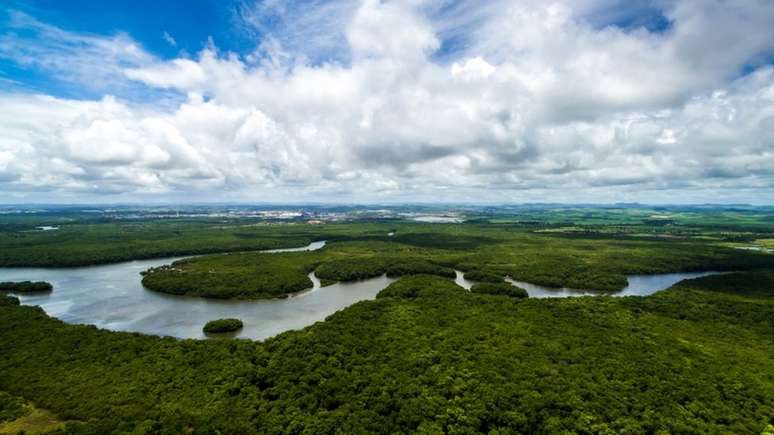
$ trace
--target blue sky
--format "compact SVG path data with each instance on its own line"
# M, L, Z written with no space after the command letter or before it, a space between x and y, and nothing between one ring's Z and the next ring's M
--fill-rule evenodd
M774 4L752 0L574 0L494 0L483 3L475 0L137 1L10 1L0 6L0 202L239 201L398 202L402 201L491 202L558 201L607 202L735 202L772 203L774 188Z
M36 34L20 28L11 28L12 13L22 13L43 23L73 32L108 36L127 34L149 52L163 60L194 56L212 42L220 49L244 56L255 50L265 31L281 30L283 17L279 14L266 13L260 16L263 26L248 26L241 16L254 5L242 0L190 0L183 3L169 0L105 1L83 0L62 1L50 0L11 0L3 11L2 24L13 32L34 40ZM26 67L0 58L0 72L3 78L17 82L19 87L62 97L75 98L92 98L98 95L89 89L58 80L55 72ZM669 21L652 2L619 2L608 12L585 17L596 27L616 26L628 30L642 27L654 32L663 32L669 29ZM469 44L468 35L456 32L441 36L441 46L433 56L440 61L451 59ZM437 17L459 13L467 2L439 2L436 6L431 3L427 8ZM342 47L333 47L331 51L308 53L317 62L335 60L347 62L349 54ZM334 2L323 2L286 1L282 8L302 15L309 4Z
M78 0L67 1L45 0L19 1L13 0L4 7L0 28L9 26L12 13L23 13L46 24L73 32L109 36L124 33L129 35L147 50L162 59L172 59L179 56L191 56L202 50L210 39L225 50L244 54L255 48L255 40L244 33L238 23L238 14L242 3L237 1L193 0L184 2L143 0L114 2L110 1ZM59 96L75 98L95 97L91 90L59 81L55 72L27 68L6 60L0 60L0 72L3 78L19 82L22 87ZM22 29L10 29L10 31L32 38L36 36Z
M70 0L65 2L53 0L28 1L12 1L6 11L13 10L24 12L45 23L71 31L110 35L120 32L128 33L148 50L164 58L174 58L181 52L195 53L202 49L210 37L223 49L241 52L251 50L255 44L234 28L241 3L227 0L192 0L184 2L141 0L123 2L84 0ZM177 44L173 45L163 37L165 33L171 35Z

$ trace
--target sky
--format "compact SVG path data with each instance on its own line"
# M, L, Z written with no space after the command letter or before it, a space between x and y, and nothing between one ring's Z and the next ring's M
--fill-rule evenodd
M8 0L0 4L0 203L94 203L277 202L386 203L417 202L492 203L556 202L727 203L774 204L774 2L768 0L273 0L103 1Z

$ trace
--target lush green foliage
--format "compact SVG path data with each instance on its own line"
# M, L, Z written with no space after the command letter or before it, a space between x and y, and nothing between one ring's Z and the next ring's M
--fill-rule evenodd
M237 298L273 298L280 297L312 287L312 282L307 276L311 268L310 259L306 253L245 253L192 258L178 261L170 265L151 269L143 274L142 283L146 288L171 294L199 296L214 298L232 299Z
M478 283L473 285L470 290L473 293L495 295L499 295L523 299L528 298L528 294L526 290L508 283L493 283L485 282L483 283Z
M377 300L358 303L303 331L289 332L264 342L178 340L99 330L93 327L67 324L48 318L40 309L0 303L0 389L30 400L70 421L70 430L94 433L132 432L141 433L219 432L224 433L476 433L760 433L774 422L774 320L774 272L756 272L693 280L645 299L597 297L519 300L474 295L437 276L406 276L386 289Z
M230 318L224 319L219 319L207 322L203 329L203 332L208 333L221 333L234 332L239 330L243 328L243 323L240 319Z
M281 224L248 218L102 220L49 216L46 223L60 225L57 231L29 231L21 217L12 218L4 232L0 227L0 266L68 266L164 256L302 246L313 240L329 240L325 253L304 253L290 261L264 265L265 260L251 253L233 254L245 257L232 263L209 256L186 262L186 274L172 273L147 279L148 287L172 293L227 298L278 297L312 285L304 275L315 268L323 282L355 280L387 273L393 277L413 273L430 273L449 277L449 268L495 275L543 285L612 291L625 287L627 274L712 270L745 270L774 267L773 256L725 247L773 239L774 223L765 212L730 210L602 208L543 208L503 211L479 212L476 224L432 224L367 221L321 225ZM259 277L250 263L255 262L255 269L268 268L276 278ZM32 222L38 225L43 217L31 217ZM246 279L244 287L238 282L242 276ZM699 218L706 213L706 223ZM338 265L325 265L336 260Z
M453 269L435 264L417 255L418 249L395 243L363 242L333 242L320 251L273 254L261 253L245 253L199 257L178 261L169 266L154 268L144 273L143 285L149 289L174 294L182 294L218 298L265 298L280 297L312 287L308 274L313 269L317 277L324 282L353 281L379 276L384 274L393 277L415 274L432 274L448 277L456 276Z
M368 257L370 258L344 259L330 261L320 265L315 271L315 274L321 279L332 281L354 281L379 276L386 272L385 260L381 259Z
M0 282L0 291L20 293L41 292L53 291L53 287L50 283L41 281L37 282L27 281L23 281L19 282Z
M42 266L65 267L117 262L137 259L213 253L217 252L258 250L301 246L306 245L316 239L313 229L305 226L281 225L256 225L241 221L225 223L219 219L193 221L177 220L114 222L62 225L58 231L34 232L28 231L0 232L0 267L25 266Z
M324 262L314 271L319 278L335 281L352 281L379 276L386 273L390 277L397 277L418 274L428 274L452 278L456 275L453 269L435 264L429 261L418 258L413 259L397 258L388 254L377 257L353 258ZM331 248L336 249L336 244Z
M740 295L759 297L774 297L774 275L769 273L726 273L684 281L679 288L690 287L696 285L700 285L702 289L719 292L723 292ZM740 282L746 284L742 287L738 286Z
M241 253L198 257L177 262L171 267L155 269L146 275L143 282L148 288L169 293L224 298L265 298L278 297L312 287L307 275L312 270L324 283L359 280L386 274L393 277L415 274L433 274L452 278L454 267L466 271L465 277L475 282L502 282L506 275L518 280L554 287L566 287L603 291L615 291L627 286L626 275L705 270L747 270L774 266L774 256L729 248L700 240L643 240L631 238L589 236L583 237L530 232L510 227L479 225L438 225L431 228L436 234L437 243L431 243L428 236L431 227L412 224L379 224L353 225L329 225L318 230L330 233L330 242L321 251L279 254ZM399 227L401 238L386 236L386 229ZM463 242L452 243L456 238Z
M397 277L420 274L434 275L449 278L454 278L456 275L453 269L451 268L440 266L427 261L419 260L412 260L410 261L399 261L389 265L386 269L386 273L388 277Z
M2 296L4 297L0 297L0 307L7 306L15 306L20 305L20 302L18 298L14 297L6 296Z
M389 298L387 297L402 298L433 297L444 297L446 293L463 291L462 287L460 287L447 279L432 275L414 275L406 277L394 282L377 294L377 298Z
M29 409L26 405L26 402L22 398L14 396L0 390L0 423L14 420L29 413Z
M504 281L504 277L500 275L495 272L479 270L472 270L464 273L464 278L471 281L493 283L500 283Z
M401 222L370 222L308 226L225 219L59 222L59 231L30 232L22 219L0 227L0 265L66 266L162 256L300 246L323 238L330 243L320 251L282 254L240 253L192 258L147 273L142 280L149 288L170 293L226 298L280 297L312 286L307 274L314 270L323 281L353 280L380 275L405 276L380 292L376 300L357 303L304 330L285 333L264 342L180 340L106 331L51 319L36 307L21 307L17 298L0 296L0 389L21 397L68 420L68 431L90 433L513 433L761 433L774 422L774 272L759 271L715 276L684 282L670 290L645 298L593 297L544 300L509 298L475 294L519 290L501 282L505 276L539 284L614 291L626 285L625 274L707 270L774 269L774 256L731 249L724 244L771 239L773 221L765 217L712 215L707 225L696 225L696 212L661 211L634 212L578 209L566 213L524 212L517 216L483 216L473 225L431 225ZM466 278L503 284L478 284L468 293L451 281L454 268L467 271ZM16 409L13 400L0 395L0 409ZM742 227L729 224L732 219L745 220Z

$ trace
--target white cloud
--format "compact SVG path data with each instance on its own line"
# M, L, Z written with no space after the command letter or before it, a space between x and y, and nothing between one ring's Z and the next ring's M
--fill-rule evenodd
M186 59L175 59L169 62L160 62L149 65L141 69L130 69L122 71L127 78L148 84L148 85L163 88L177 88L191 90L195 90L203 88L206 79L204 71L199 63Z
M162 37L166 43L167 42L171 47L175 47L177 46L177 42L176 41L167 31L163 32Z
M6 29L0 35L0 59L11 61L25 68L35 69L51 74L52 80L74 83L93 91L104 92L114 92L124 91L134 84L122 79L124 68L143 67L154 61L154 57L141 47L139 43L123 32L109 37L97 35L68 32L59 28L41 22L22 12L10 11Z
M344 44L348 53L335 61L318 62L297 48L303 31L296 27L261 43L261 50L245 58L209 46L193 59L158 60L138 49L119 54L110 63L110 71L139 85L183 93L185 100L173 108L155 108L106 97L98 101L78 101L23 94L0 94L0 183L14 191L108 192L130 195L160 195L261 200L334 199L372 200L407 199L429 200L698 201L736 200L770 202L774 188L774 68L764 65L745 77L735 78L742 69L774 51L774 6L764 2L683 1L662 3L671 27L663 32L591 24L587 16L614 1L553 2L497 1L476 9L473 2L363 1L351 11L341 6L347 2L314 3L338 22L336 47ZM286 17L297 13L292 4L268 1L253 19L259 26L267 14ZM89 39L91 46L116 45L116 38ZM444 47L450 38L465 41L446 52ZM311 10L308 20L321 19L320 10ZM66 41L82 36L65 34Z

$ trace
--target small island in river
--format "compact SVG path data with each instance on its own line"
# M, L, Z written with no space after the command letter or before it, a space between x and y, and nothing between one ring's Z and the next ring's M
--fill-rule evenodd
M209 334L224 333L235 332L243 328L243 323L241 320L232 318L228 318L224 319L219 319L208 322L203 328L203 332Z
M0 282L0 292L26 293L41 292L49 292L53 290L53 286L49 282L41 281L23 281L19 282Z

